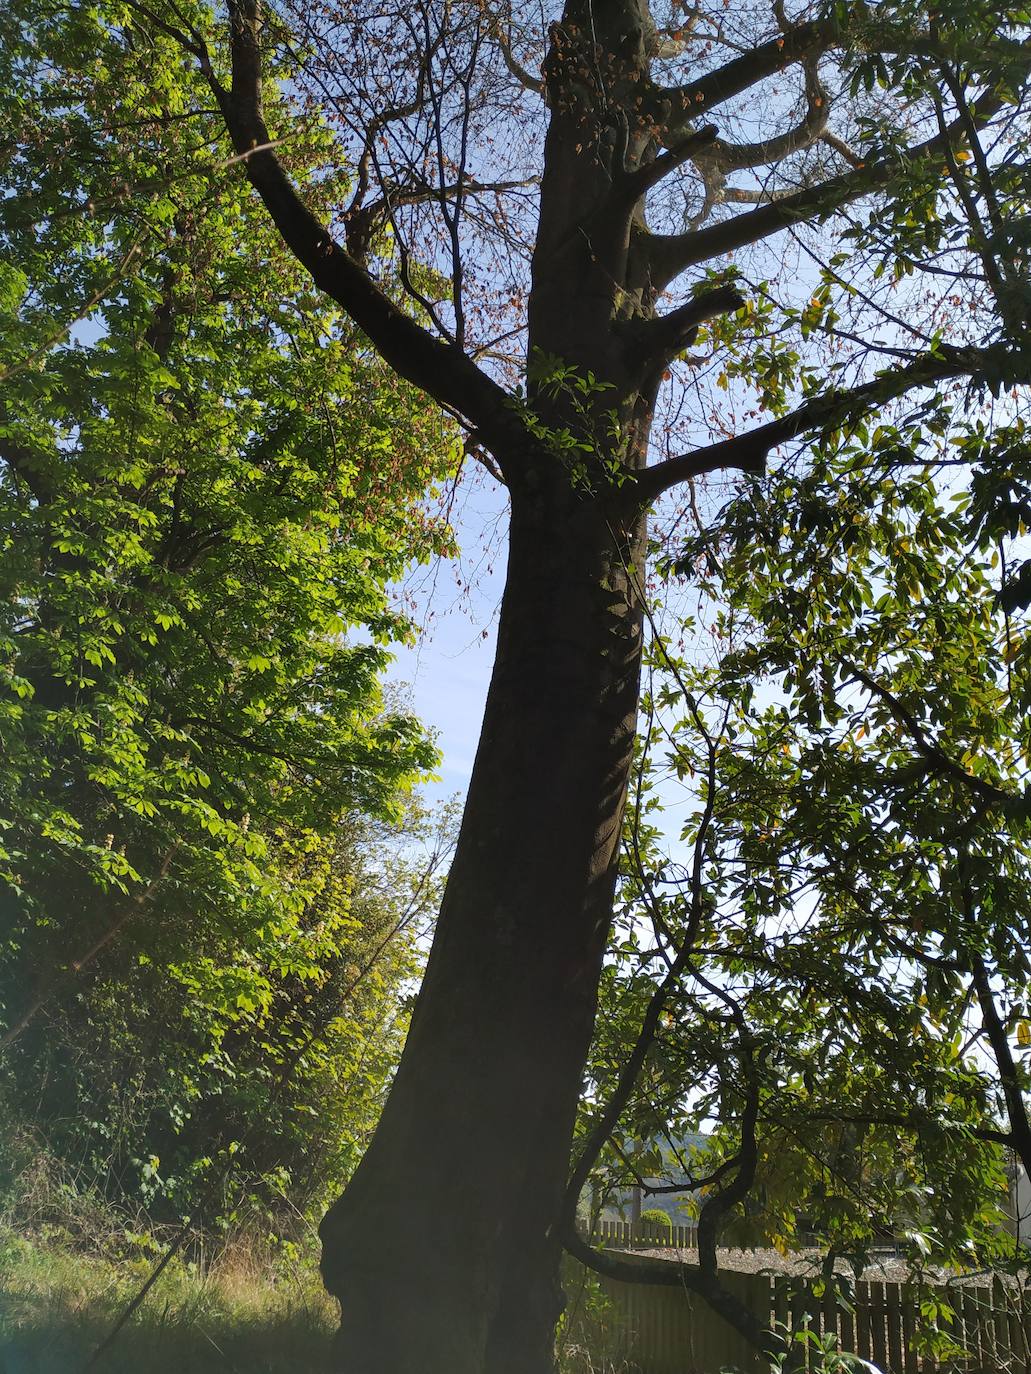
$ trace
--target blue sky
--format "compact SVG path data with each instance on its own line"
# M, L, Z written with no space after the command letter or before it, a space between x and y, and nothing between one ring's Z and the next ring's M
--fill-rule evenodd
M439 562L410 576L403 589L416 599L414 616L422 631L415 646L395 650L395 663L389 674L390 680L411 688L411 709L434 732L443 755L439 781L424 788L428 801L442 800L467 791L495 652L497 615L503 587L507 538L507 505L504 491L484 476L471 472L462 481L452 518L462 553L456 562Z

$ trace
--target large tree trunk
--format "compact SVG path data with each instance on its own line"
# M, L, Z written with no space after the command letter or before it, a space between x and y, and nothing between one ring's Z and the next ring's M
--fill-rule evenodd
M462 830L409 1040L380 1125L356 1176L323 1224L325 1281L342 1303L338 1366L348 1374L551 1374L555 1329L561 1308L559 1223L575 1115L595 1015L597 988L611 917L621 825L636 724L642 628L635 578L644 571L644 519L606 475L605 456L634 468L643 464L654 379L612 325L617 316L651 313L653 297L630 252L632 207L612 201L612 130L594 123L590 153L584 151L586 106L579 99L552 106L530 306L530 360L559 359L605 384L585 395L531 376L530 396L538 421L584 450L544 439L534 454L498 452L511 492L510 552L496 659ZM643 22L635 0L612 16L629 61L641 54ZM562 453L590 459L579 479ZM563 60L577 65L578 40ZM611 432L616 411L623 445Z
M599 975L610 921L620 832L637 709L641 635L640 611L628 565L643 565L643 519L624 528L599 498L585 499L557 464L545 472L534 464L513 491L509 565L496 660L465 816L423 988L401 1065L376 1135L351 1184L323 1222L324 1278L343 1306L337 1365L348 1374L546 1374L553 1369L554 1326L562 1305L558 1274L560 1242L551 1229L559 1212L583 1067L591 1036Z

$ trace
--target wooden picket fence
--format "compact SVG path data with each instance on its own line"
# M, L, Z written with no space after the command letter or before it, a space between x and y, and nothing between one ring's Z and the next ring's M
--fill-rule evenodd
M628 1249L669 1248L681 1250L695 1250L697 1246L697 1227L695 1223L673 1224L672 1228L653 1222L639 1221L635 1222L613 1219L599 1219L594 1224L592 1232L594 1243L613 1248ZM810 1238L803 1232L796 1240L800 1248L806 1248ZM760 1248L753 1244L739 1244L735 1242L735 1248L746 1250ZM889 1244L886 1249L893 1254L893 1247Z
M988 1283L921 1289L898 1283L858 1283L851 1302L838 1301L830 1290L818 1298L809 1282L786 1276L724 1272L720 1279L742 1302L779 1332L812 1333L798 1348L806 1352L799 1368L809 1372L817 1367L817 1342L829 1335L835 1348L870 1361L885 1374L1031 1374L1031 1294L998 1278ZM680 1288L625 1284L588 1274L581 1266L570 1264L566 1277L568 1304L566 1345L581 1352L583 1370L631 1372L635 1374L718 1374L727 1369L743 1374L768 1374L769 1364L698 1297ZM935 1355L919 1332L929 1326L926 1313L934 1307ZM622 1259L644 1264L642 1257L623 1254Z
M614 1248L651 1248L672 1247L682 1249L694 1249L697 1245L697 1226L692 1223L672 1225L672 1233L669 1228L653 1222L612 1220L600 1219L594 1223L593 1234L595 1243Z

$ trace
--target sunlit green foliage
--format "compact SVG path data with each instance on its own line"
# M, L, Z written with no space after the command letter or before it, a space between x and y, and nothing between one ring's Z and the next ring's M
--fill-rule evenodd
M1025 387L1030 353L1026 240L1029 164L1020 17L958 4L934 13L931 37L912 53L884 54L856 45L853 93L889 88L932 102L939 127L966 118L987 89L1002 101L990 129L926 167L906 168L891 222L863 208L815 267L811 300L785 316L827 347L826 371L805 364L779 339L756 358L755 343L778 317L763 283L757 305L709 328L731 352L722 382L753 392L760 409L779 415L791 397L848 374L855 344L875 337L886 363L868 396L885 391L881 415L838 417L810 446L785 450L769 475L749 482L663 561L668 576L691 586L696 618L655 625L641 762L628 827L624 904L607 974L586 1121L613 1090L657 986L669 980L654 1038L604 1171L621 1182L660 1173L670 1138L706 1123L715 1134L705 1157L688 1162L722 1243L763 1238L783 1247L812 1234L825 1250L860 1261L878 1237L897 1236L915 1264L1004 1264L1015 1248L1000 1227L1010 1147L1028 1163L1027 1095L1031 1087L1031 1010L1027 998L1031 876L1031 562L1031 467ZM966 346L979 351L969 379L915 391L903 408L890 405L892 375L922 355L941 358ZM663 844L663 812L676 798L690 813L676 845ZM863 151L878 156L892 134L870 116Z
M266 1135L357 1074L352 1155L400 1032L384 1031L412 969L409 945L388 950L350 1002L349 984L407 900L404 872L394 893L383 893L363 816L399 821L412 780L434 765L435 752L416 721L380 693L391 644L409 633L387 590L409 564L448 547L448 533L425 503L454 460L452 437L420 399L368 355L360 337L313 291L253 202L202 80L187 74L162 29L116 3L49 10L16 2L0 15L0 338L0 1017L11 1030L32 1018L10 1059L19 1101L40 1078L54 1120L79 1104L91 1159L108 1140L120 1186L156 1190L167 1166L152 1137L186 1136L212 1093L225 1110L219 1128L194 1126L196 1167L260 1113L293 1045L353 1011L352 1036L332 1035L334 1059L302 1068L307 1098L268 1111ZM323 132L314 116L285 153L294 174L328 196Z

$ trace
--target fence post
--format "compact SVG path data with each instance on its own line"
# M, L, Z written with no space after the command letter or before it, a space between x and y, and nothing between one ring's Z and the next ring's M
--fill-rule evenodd
M840 1349L844 1352L852 1354L857 1353L857 1340L855 1316L855 1303L849 1308L844 1305L844 1299L842 1296L837 1311L837 1331Z
M903 1324L904 1374L919 1374L919 1359L916 1349L916 1296L909 1287L904 1294L903 1310L902 1314Z
M872 1360L882 1368L886 1368L888 1364L886 1286L883 1282L871 1283L871 1316L874 1354Z
M868 1360L872 1359L871 1333L871 1304L870 1285L865 1282L856 1282L856 1354L861 1358Z
M1007 1295L1001 1277L995 1274L992 1285L991 1296L993 1319L993 1339L997 1368L1012 1369L1011 1357L1012 1353L1009 1336Z
M981 1365L982 1348L980 1315L976 1294L978 1290L964 1286L958 1302L953 1305L962 1312L962 1340L969 1359Z
M888 1356L888 1366L893 1374L903 1374L902 1297L901 1285L895 1283L885 1283L885 1298Z
M1023 1320L1026 1299L1023 1287L1018 1287L1014 1290L1007 1290L1007 1307L1010 1348L1012 1353L1014 1374L1031 1374L1031 1365Z

